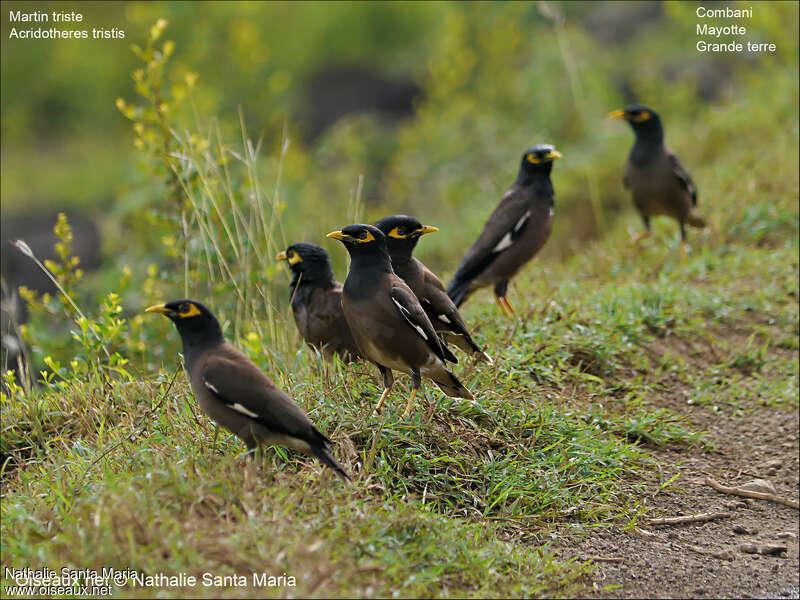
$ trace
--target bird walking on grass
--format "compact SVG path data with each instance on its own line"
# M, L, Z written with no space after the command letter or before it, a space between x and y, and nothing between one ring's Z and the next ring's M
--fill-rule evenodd
M472 338L462 317L437 276L412 254L421 236L438 231L436 227L422 225L416 218L405 215L392 215L378 221L374 225L385 234L393 270L413 291L437 332L446 332L446 338L467 353L491 363L491 359Z
M286 261L292 272L292 280L290 284L290 300L295 323L305 342L321 350L328 356L334 353L346 361L360 358L358 349L344 315L342 307L342 284L335 280L328 254L322 247L311 243L298 243L288 247L286 251L281 252L276 256L277 260Z
M625 120L629 123L635 134L635 141L624 168L623 183L631 191L634 203L645 225L645 231L632 239L635 244L650 235L650 218L659 215L667 215L678 221L682 240L682 251L685 259L686 224L699 228L707 226L705 220L696 213L697 201L697 188L676 154L665 145L663 125L659 116L654 110L644 105L635 104L609 113L609 117Z
M306 415L290 397L276 386L248 357L225 341L218 321L208 308L198 301L183 299L148 307L145 312L163 314L174 323L181 337L186 370L195 396L204 412L214 420L240 438L252 453L260 443L285 446L316 457L345 480L350 478L330 451L330 440L316 429Z
M480 235L468 250L446 291L458 308L468 296L481 287L493 285L497 303L506 316L512 318L514 310L506 295L509 282L525 264L535 256L546 242L551 232L554 210L554 192L550 177L553 161L563 156L551 145L542 144L532 147L523 154L517 178L488 219Z
M383 376L384 389L374 413L379 413L393 385L393 370L410 373L412 381L412 390L403 415L405 419L410 413L423 376L432 380L447 396L473 399L472 395L446 366L445 361L458 362L447 347L442 345L431 322L411 289L393 270L387 247L386 236L373 225L355 224L330 233L326 237L339 240L344 244L351 257L351 265L343 290L343 307L345 316L362 354L375 363Z

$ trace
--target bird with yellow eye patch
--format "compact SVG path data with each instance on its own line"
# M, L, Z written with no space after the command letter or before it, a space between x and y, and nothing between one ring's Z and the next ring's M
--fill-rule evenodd
M361 357L344 314L342 307L342 284L335 280L328 254L320 245L302 242L290 246L276 256L277 260L286 261L292 271L292 279L290 285L290 301L294 319L299 332L306 343L321 350L328 358L333 352L347 362Z
M379 220L374 225L387 236L387 244L394 272L403 279L417 297L437 332L444 332L447 340L478 359L493 362L490 358L472 338L463 319L454 303L447 294L444 286L437 276L412 254L421 236L438 231L436 227L422 225L416 218L405 215L392 215Z
M195 300L181 299L147 308L145 312L163 314L174 323L181 337L185 366L193 392L201 408L207 415L241 439L252 453L259 444L282 445L316 457L343 479L349 479L348 475L332 454L329 439L317 430L302 410L286 393L281 390L244 354L225 341L219 322L206 306Z
M679 222L682 245L682 258L686 257L686 239L685 224L700 228L707 226L705 220L695 212L697 205L697 188L679 159L664 143L664 131L660 116L652 109L642 104L634 104L610 113L609 117L627 121L635 133L635 141L624 168L623 185L631 191L634 203L645 225L645 231L632 239L633 244L637 244L650 234L650 217L660 215L668 215Z
M393 385L393 370L410 373L412 381L412 390L403 415L404 420L410 415L423 376L431 379L447 396L473 399L472 395L446 367L445 361L457 362L451 352L442 344L432 324L412 290L393 270L385 236L382 231L372 225L357 224L329 233L327 237L342 241L351 258L350 269L343 288L343 310L354 337L363 355L376 364L383 377L384 389L374 412L379 413Z
M475 290L493 284L497 303L507 317L512 318L515 310L506 296L508 284L521 268L536 255L546 242L551 232L554 212L554 192L550 177L553 161L563 156L552 145L542 144L531 148L523 154L516 180L506 193L485 224L483 230L467 252L447 289L448 294L458 308Z

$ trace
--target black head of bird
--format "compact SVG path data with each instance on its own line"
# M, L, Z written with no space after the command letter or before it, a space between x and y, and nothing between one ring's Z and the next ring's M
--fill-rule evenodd
M174 322L183 341L185 366L193 392L204 412L215 421L242 439L252 452L260 442L284 445L316 456L344 479L350 478L329 450L330 441L316 429L306 415L287 394L275 386L265 374L244 354L225 342L218 321L207 307L195 300L181 299L149 307L145 312L162 314Z
M623 109L618 109L608 114L609 117L624 120L628 122L637 136L654 137L661 139L663 136L663 129L659 115L650 107L640 104L632 104Z
M371 225L363 224L354 224L347 226L340 230L328 233L326 237L338 240L342 242L350 255L354 263L377 263L391 270L391 266L386 237L381 230Z
M405 215L391 215L376 222L375 226L386 235L389 254L394 259L409 258L421 236L438 231L436 227L422 225L418 219Z
M329 257L325 249L318 245L311 243L301 242L290 246L284 251L276 255L276 260L287 262L293 274L291 285L292 290L301 281L305 283L311 283L323 287L333 287L335 280Z
M524 183L543 178L548 178L551 170L553 161L562 157L562 154L555 149L555 147L549 144L539 144L528 149L522 156L520 167L517 180L521 183Z
M200 302L188 299L180 299L146 308L146 312L162 314L170 319L175 325L183 342L185 358L189 363L195 351L200 351L223 342L223 335L219 322L210 310Z

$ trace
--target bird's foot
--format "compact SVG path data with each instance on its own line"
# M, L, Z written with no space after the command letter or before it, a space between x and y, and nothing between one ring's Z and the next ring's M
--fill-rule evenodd
M508 319L513 319L515 311L511 304L505 296L496 296L496 300L502 311Z
M646 230L631 236L630 243L635 246L639 245L641 241L649 237L650 235L650 230Z
M404 412L402 416L403 420L408 418L413 408L415 397L417 393L417 388L413 388Z
M375 417L379 416L383 405L390 392L391 388L385 388L380 398L378 403L373 411L372 416Z

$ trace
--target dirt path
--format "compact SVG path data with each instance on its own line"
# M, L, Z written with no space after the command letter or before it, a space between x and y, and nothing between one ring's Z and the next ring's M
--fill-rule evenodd
M690 406L676 399L669 408L679 414L686 414L693 426L707 430L712 449L653 449L652 453L662 465L661 481L667 481L678 472L681 476L670 486L659 492L659 481L651 482L647 504L655 509L647 517L689 515L717 511L730 513L730 517L699 523L663 526L641 525L644 534L613 529L599 530L584 538L565 540L559 549L560 557L597 558L597 570L584 593L597 598L621 598L644 597L662 598L717 597L798 598L799 581L798 532L800 525L798 509L764 500L748 499L717 492L704 482L708 476L727 486L740 486L759 478L771 482L780 497L797 500L799 460L798 433L798 410L764 407L745 415L716 414L707 408ZM786 551L775 555L749 554L742 546L766 544L786 547Z

